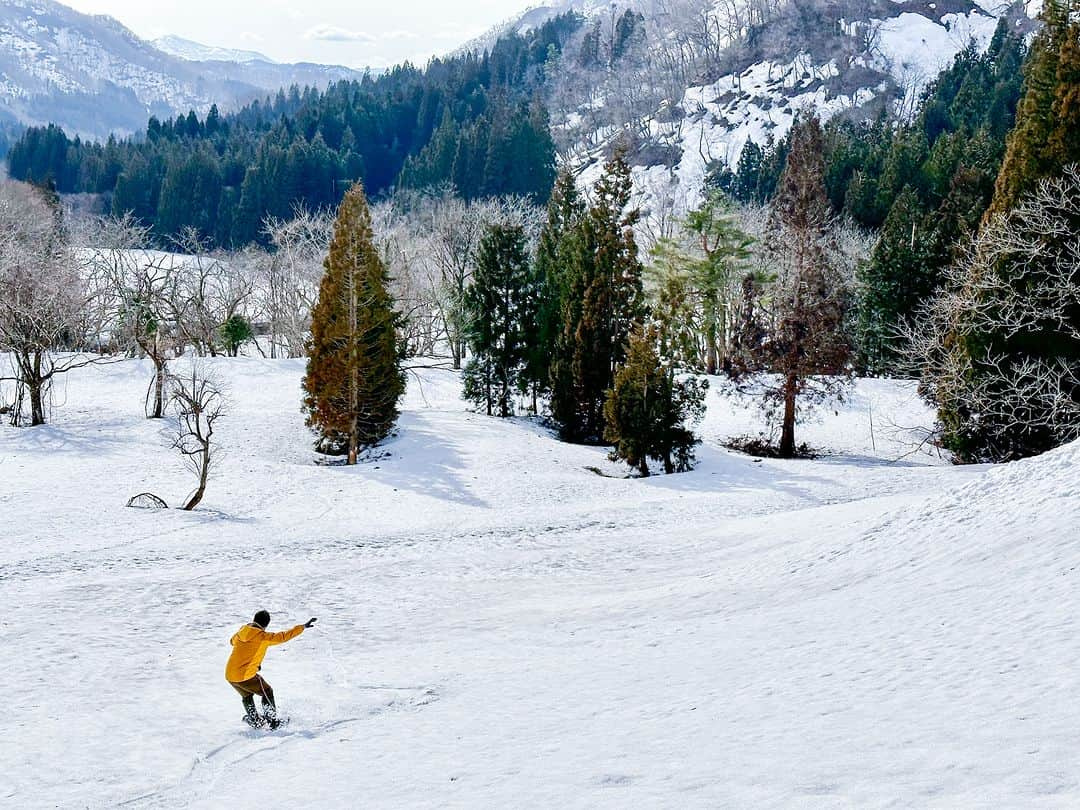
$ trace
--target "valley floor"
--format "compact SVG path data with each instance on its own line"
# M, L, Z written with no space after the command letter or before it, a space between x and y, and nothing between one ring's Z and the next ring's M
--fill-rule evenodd
M0 807L824 807L1074 807L1080 804L1080 643L1076 615L1080 602L1080 446L1001 468L957 468L912 446L930 417L908 384L863 380L842 410L806 427L802 439L831 452L814 461L758 461L723 450L722 439L751 430L757 417L711 392L698 469L679 476L630 479L598 449L562 445L531 420L494 420L468 411L451 372L428 371L411 381L398 432L381 457L351 469L317 465L299 407L300 361L216 360L233 398L220 438L227 454L199 512L125 510L126 498L149 489L176 504L191 487L160 424L140 418L150 369L134 361L80 371L58 390L54 424L33 430L0 429L0 678L5 707L0 747ZM246 730L238 698L222 678L230 634L264 606L277 630L318 615L318 627L268 654L264 670L292 724L274 734Z

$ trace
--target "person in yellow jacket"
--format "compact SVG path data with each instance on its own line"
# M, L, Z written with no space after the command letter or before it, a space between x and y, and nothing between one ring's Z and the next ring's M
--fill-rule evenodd
M268 726L273 729L282 724L278 717L272 687L258 674L268 647L282 644L302 634L304 630L314 625L316 618L285 631L274 633L266 632L270 622L270 614L263 609L255 614L252 622L241 627L231 638L232 652L226 665L225 678L241 696L245 712L245 721L254 727ZM255 707L254 699L256 695L261 696L264 714L260 716Z

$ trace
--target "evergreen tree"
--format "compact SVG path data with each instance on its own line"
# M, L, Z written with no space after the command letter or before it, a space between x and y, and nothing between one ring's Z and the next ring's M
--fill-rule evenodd
M605 423L605 439L613 445L613 457L622 459L637 469L643 477L649 475L649 458L663 462L666 474L689 470L693 461L693 449L699 442L687 425L703 417L707 382L690 378L680 379L672 362L658 354L659 333L655 327L645 328L638 326L631 334L625 360L616 373L612 388L608 391L604 407Z
M781 434L778 451L781 457L790 458L796 454L795 428L799 403L811 403L841 393L850 378L851 345L844 330L848 295L837 272L837 252L833 231L834 223L824 184L823 135L819 120L812 116L798 122L792 131L791 146L781 183L770 210L765 247L771 271L776 275L766 286L747 280L742 324L739 331L737 362L732 366L735 377L761 393L764 408L769 416L779 415Z
M572 264L579 226L585 211L572 174L564 170L558 176L547 207L547 219L541 232L531 275L532 298L526 314L525 351L526 356L520 382L531 392L534 413L538 410L538 397L550 390L556 346L561 334L563 301L570 305L568 269ZM579 317L577 309L569 315Z
M603 442L603 407L607 390L612 386L615 370L622 361L632 325L640 319L643 311L642 269L632 231L639 212L627 210L632 187L629 168L619 151L605 166L605 171L594 187L594 201L577 226L558 274L562 277L560 313L561 331L556 344L552 375L551 411L565 441L592 443Z
M858 330L862 366L873 373L882 374L895 370L900 358L900 335L903 322L915 313L917 307L937 289L939 278L929 259L928 235L924 229L922 209L915 191L907 186L894 203L869 261L861 269L859 275Z
M731 297L735 281L742 277L753 240L735 224L730 204L721 193L714 191L708 194L704 203L689 213L682 223L680 238L661 240L653 251L659 265L669 276L682 275L685 283L680 284L673 278L668 279L667 293L680 286L688 295L688 303L696 309L694 320L699 324L704 357L701 363L707 374L716 375L722 366L728 367L730 360L730 333L733 317Z
M465 306L468 325L466 332L472 356L464 371L464 394L466 399L485 407L488 415L497 412L500 417L507 417L513 414L513 394L517 388L527 357L526 327L532 293L526 234L521 226L494 225L488 229L480 243L472 282L465 295Z
M228 318L221 328L221 337L228 356L237 357L241 348L255 337L252 325L243 315L235 314Z
M377 444L389 434L398 416L398 403L406 385L401 366L397 332L400 316L394 309L388 288L389 280L373 238L370 212L362 185L356 184L347 192L339 210L317 302L313 310L308 366L303 385L308 424L318 433L317 448L324 453L347 456L347 464L356 464L359 449Z
M987 214L987 219L1008 212L1024 193L1031 191L1040 179L1057 175L1062 165L1080 160L1080 144L1075 131L1067 128L1074 120L1059 119L1060 114L1076 116L1068 81L1071 74L1075 83L1077 25L1069 23L1075 0L1046 0L1041 15L1043 25L1033 41L1024 70L1024 92L1018 108L1015 127L1008 136L1006 153L997 180L994 197ZM1059 79L1066 79L1066 85L1060 85ZM1062 66L1063 55L1068 62Z

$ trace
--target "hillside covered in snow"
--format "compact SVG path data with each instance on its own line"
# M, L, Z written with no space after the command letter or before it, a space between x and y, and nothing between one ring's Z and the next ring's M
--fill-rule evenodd
M905 120L917 109L921 94L966 46L985 51L1001 18L1017 33L1031 32L1038 7L988 0L946 0L942 2L896 2L892 0L751 0L727 3L713 0L643 0L615 5L584 0L555 0L499 27L496 31L529 30L554 15L572 10L586 19L578 41L563 49L548 98L562 159L582 173L582 186L592 183L615 142L631 146L638 200L646 214L659 219L684 212L700 200L702 184L710 169L735 166L748 140L760 146L785 138L799 112L815 112L824 120L840 115L856 122L886 115Z
M1001 468L953 467L911 445L931 418L907 384L865 380L845 406L806 428L806 439L826 453L815 461L758 461L723 450L720 441L753 428L757 416L712 393L697 470L683 475L628 480L600 449L561 444L533 421L491 419L466 410L457 374L432 370L412 379L397 434L377 456L353 469L317 465L298 405L301 361L213 360L229 389L230 411L220 430L226 456L197 512L125 510L128 496L150 489L175 502L190 487L162 427L142 417L149 366L131 360L75 372L57 392L54 424L30 431L0 428L0 634L7 731L0 740L5 773L0 802L24 808L62 806L207 807L233 806L804 807L1070 807L1080 800L1074 769L1077 594L1080 446ZM240 701L221 677L231 633L264 606L277 630L318 615L318 627L269 653L263 670L293 722L278 732L250 732L241 722Z
M223 111L291 85L323 87L335 80L360 76L348 68L308 64L282 65L259 59L242 60L216 51L191 52L178 56L177 43L161 48L142 40L112 17L81 14L53 0L5 0L0 6L0 121L25 125L60 124L69 134L96 138L145 132L148 116L168 117L194 110L202 117L216 103Z

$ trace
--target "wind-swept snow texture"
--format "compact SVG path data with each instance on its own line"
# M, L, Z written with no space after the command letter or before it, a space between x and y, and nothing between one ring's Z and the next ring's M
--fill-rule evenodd
M412 381L398 432L379 458L352 469L316 465L299 409L300 362L242 359L216 362L234 401L220 438L228 454L200 512L147 512L122 508L128 496L150 489L177 504L189 486L157 423L140 418L150 369L133 361L77 372L58 391L54 425L29 431L0 428L0 687L4 696L0 806L18 808L57 807L635 807L1075 807L1080 804L1077 598L1080 558L1080 445L1002 468L956 468L920 452L894 463L929 416L906 384L864 381L844 408L807 427L800 438L833 452L814 461L758 461L721 450L721 438L752 429L755 417L712 395L696 472L644 480L604 477L624 473L598 449L562 445L534 422L493 420L466 411L453 373L427 372ZM238 697L222 680L229 636L259 608L271 610L276 630L317 615L318 627L268 654L263 670L292 724L275 734L246 730Z

